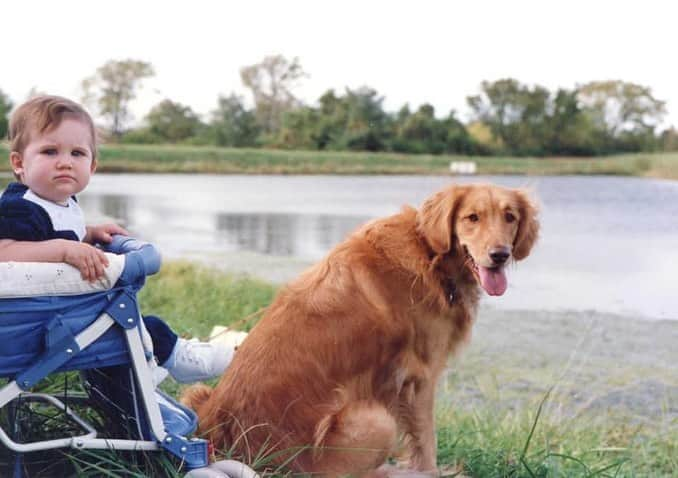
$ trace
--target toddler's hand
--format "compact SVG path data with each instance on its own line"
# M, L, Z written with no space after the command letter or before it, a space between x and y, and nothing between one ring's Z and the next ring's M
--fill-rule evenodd
M94 226L87 226L87 234L85 242L92 244L95 243L102 243L107 244L112 241L112 235L116 234L120 234L128 236L131 234L128 231L116 224L110 223Z
M63 261L77 268L78 268L83 279L92 282L99 278L103 277L105 272L105 268L110 264L103 251L96 248L89 244L72 241L66 241Z

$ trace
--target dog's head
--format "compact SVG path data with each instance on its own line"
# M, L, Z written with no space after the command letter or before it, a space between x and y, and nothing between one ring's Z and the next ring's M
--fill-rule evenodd
M489 185L474 184L470 185L453 186L439 192L427 199L417 214L417 228L435 254L460 254L466 258L466 263L484 290L491 295L502 295L508 287L504 267L512 260L521 260L527 257L538 236L539 226L537 218L537 208L524 191Z

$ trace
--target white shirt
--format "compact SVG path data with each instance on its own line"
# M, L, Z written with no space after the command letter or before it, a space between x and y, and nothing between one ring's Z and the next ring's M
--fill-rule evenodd
M66 205L62 205L42 198L38 196L29 189L28 189L23 197L27 200L39 205L46 211L50 218L55 231L65 231L69 230L74 232L80 241L84 240L86 233L86 227L84 217L82 210L76 201L70 196Z

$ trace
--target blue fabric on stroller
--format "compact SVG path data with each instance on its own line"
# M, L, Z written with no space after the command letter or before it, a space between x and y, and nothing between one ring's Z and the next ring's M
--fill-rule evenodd
M42 394L28 393L33 386L52 372L76 370L84 371L95 395L104 396L121 410L124 416L133 416L140 431L134 439L100 438L92 426L54 397L46 397L82 426L84 434L28 443L15 443L1 427L0 440L10 449L19 453L62 447L81 449L165 450L182 459L189 470L207 466L207 441L185 437L195 430L197 419L195 414L166 396L154 391L149 364L151 353L143 348L142 333L143 324L135 295L143 285L146 277L160 269L160 256L152 245L118 235L106 250L118 254L125 254L125 266L114 288L104 291L72 296L52 296L0 299L0 376L10 381L0 389L0 408L20 397L47 398ZM122 379L128 380L129 388L119 386Z
M57 340L60 333L67 333L74 335L93 323L109 304L110 298L125 288L117 288L110 291L91 294L84 296L58 297L36 297L16 299L3 299L0 303L0 334L3 344L0 354L0 376L7 377L20 373L35 363L45 351ZM129 363L122 329L112 327L92 345L59 367L58 371L75 370L86 368L96 368Z

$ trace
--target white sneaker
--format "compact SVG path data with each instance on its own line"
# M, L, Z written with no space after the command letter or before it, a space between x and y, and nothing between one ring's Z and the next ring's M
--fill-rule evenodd
M188 340L179 338L168 363L163 364L170 374L177 382L184 383L189 383L208 379L221 375L231 360L233 355L233 349L220 346L217 344L202 342L195 338Z

